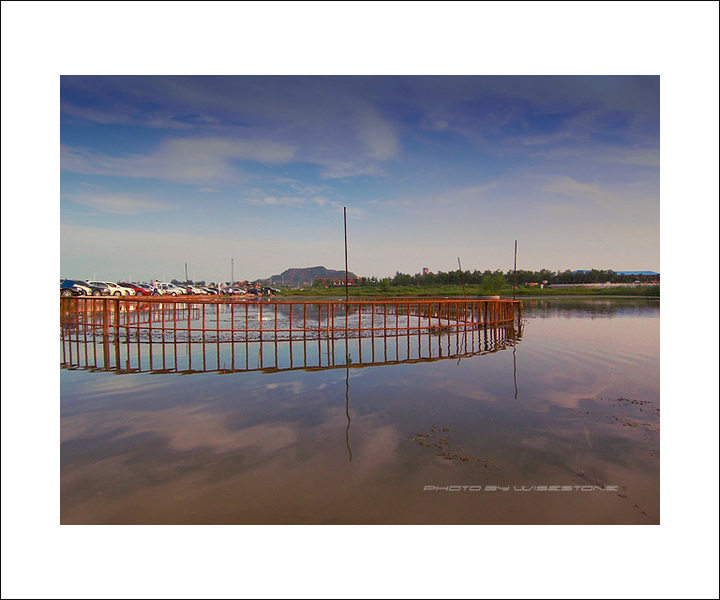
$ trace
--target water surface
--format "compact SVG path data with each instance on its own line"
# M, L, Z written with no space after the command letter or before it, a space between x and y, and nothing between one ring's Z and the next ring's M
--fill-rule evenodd
M386 348L371 365L362 367L374 341L337 341L332 357L351 355L351 362L332 360L310 369L212 369L135 371L65 368L61 370L61 523L107 524L400 524L659 523L659 301L634 299L544 300L525 301L524 322L520 336L483 337L480 333L443 334L407 347L404 337L381 340ZM260 349L249 347L249 356L257 360Z

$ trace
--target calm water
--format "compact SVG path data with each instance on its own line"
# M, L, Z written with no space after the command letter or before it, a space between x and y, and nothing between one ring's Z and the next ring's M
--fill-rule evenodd
M61 523L101 524L398 524L659 523L659 302L651 300L561 300L526 301L522 334L489 339L445 334L406 349L406 339L384 341L375 361L366 360L373 346L337 346L331 352L352 355L351 367L300 369L235 371L223 368L182 374L171 369L121 374L99 370L63 368L61 372ZM267 352L242 346L243 361L258 363ZM188 349L195 365L203 364L198 349Z

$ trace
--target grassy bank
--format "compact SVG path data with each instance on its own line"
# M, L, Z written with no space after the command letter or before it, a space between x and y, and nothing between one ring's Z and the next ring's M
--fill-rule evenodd
M462 285L394 286L385 287L378 285L376 286L349 287L349 295L354 298L361 297L439 297L454 296L463 297L465 293L469 297L481 295L499 295L505 298L514 296L512 287L504 288L499 291L491 291L478 286L466 286L464 291ZM609 288L570 287L554 288L550 286L544 289L533 287L526 287L518 288L516 298L552 296L627 296L660 297L660 285L657 286L624 286ZM281 292L280 296L336 297L345 295L345 289L341 287L323 288L299 290L289 290Z
M625 296L656 297L660 297L660 285L652 286L621 286L609 288L593 288L581 286L571 287L554 288L550 286L544 289L534 288L528 288L518 289L516 295L518 297L553 296ZM507 294L512 295L512 289L502 291L503 295Z

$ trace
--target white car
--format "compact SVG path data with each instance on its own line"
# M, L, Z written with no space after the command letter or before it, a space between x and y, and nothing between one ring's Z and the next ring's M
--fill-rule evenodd
M115 283L107 281L92 281L88 283L95 285L103 284L100 287L104 286L109 288L109 295L118 296L124 296L131 295L131 291L128 288L122 287ZM132 294L134 294L133 290Z
M101 289L103 295L113 295L114 290L110 287L107 283L98 281L88 281L87 283L91 285ZM120 293L116 295L121 295Z
M185 290L171 283L158 283L158 289L161 295L166 295L177 296L186 294Z
M131 286L121 283L117 283L116 285L122 290L126 290L128 293L123 295L137 295L136 290L136 289Z

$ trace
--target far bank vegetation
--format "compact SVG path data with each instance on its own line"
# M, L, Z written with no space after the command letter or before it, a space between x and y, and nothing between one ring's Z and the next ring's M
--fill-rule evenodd
M519 270L514 274L512 270L505 272L499 270L434 272L411 275L397 272L393 278L358 277L350 288L350 294L354 296L417 296L490 295L513 296L513 281L517 282L516 296L570 295L619 295L660 296L659 275L622 275L610 270L569 271L555 272L545 269L539 271ZM316 280L313 286L304 290L286 290L287 294L336 295L344 291L344 285L328 285L327 281ZM598 287L609 283L612 287Z

